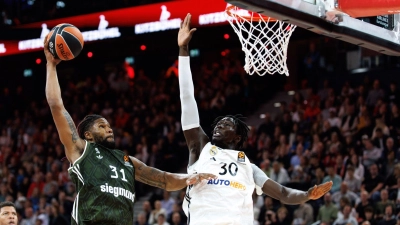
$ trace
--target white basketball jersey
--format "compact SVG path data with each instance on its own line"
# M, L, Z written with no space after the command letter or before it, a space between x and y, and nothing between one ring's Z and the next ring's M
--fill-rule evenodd
M252 196L255 186L251 164L244 152L233 150L222 149L211 144L207 143L203 149L198 160L192 166L188 167L188 174L201 173L210 173L219 176L216 180L203 181L196 185L192 185L187 188L185 199L183 203L183 209L188 218L188 225L252 225L254 220L253 209Z

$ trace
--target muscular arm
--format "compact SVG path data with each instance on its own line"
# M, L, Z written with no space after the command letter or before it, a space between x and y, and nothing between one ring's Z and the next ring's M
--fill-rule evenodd
M84 140L80 139L78 135L77 130L73 121L71 117L64 107L63 102L61 96L61 92L57 76L56 69L56 64L49 62L47 64L47 75L45 93L46 91L46 98L51 110L52 115L61 141L65 148L66 156L71 163L75 163L75 160L79 158L84 148L85 144Z
M251 166L253 170L253 178L256 185L262 187L262 191L267 195L280 201L285 204L293 205L298 204L305 202L309 200L308 196L308 192L301 191L293 189L283 186L276 182L268 178L268 177L260 168L253 164Z
M283 186L276 182L270 179L268 179L264 184L262 188L263 192L271 197L281 201L282 203L290 205L294 205L298 204L303 203L309 200L308 196L308 192L301 191L299 190L293 189Z
M143 183L169 191L174 191L179 190L187 186L186 182L190 175L184 174L174 174L170 173L148 166L134 157L129 157L134 165L135 169L135 179Z
M203 147L207 144L209 140L207 136L201 127L200 128L198 110L194 95L194 87L191 74L190 67L190 60L188 52L188 45L180 46L179 55L179 80L180 94L182 113L181 120L183 131L189 150L189 166L196 162L198 158Z

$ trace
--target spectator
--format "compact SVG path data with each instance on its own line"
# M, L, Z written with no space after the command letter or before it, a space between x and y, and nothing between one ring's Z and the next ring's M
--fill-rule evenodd
M298 208L294 211L294 215L293 220L294 218L292 225L311 225L313 221L314 218L313 213L313 209L311 205L307 203L301 203Z
M382 154L382 150L378 148L373 145L371 140L368 139L364 141L363 160L363 165L367 167L369 167L373 164L377 163L380 158Z
M331 224L332 223L336 220L338 213L338 209L331 201L331 194L328 192L324 197L324 204L323 206L319 208L317 219L323 223Z
M161 201L161 206L164 210L165 208L166 215L168 215L172 212L173 208L174 203L175 205L175 200L170 196L170 192L164 190L163 195L163 199Z
M154 204L154 209L151 213L148 222L150 224L156 224L158 220L158 216L161 214L163 214L165 218L165 216L166 212L164 208L162 208L161 203L161 201L157 200Z
M158 215L156 224L155 222L154 225L171 225L167 222L166 221L166 217L164 213L162 213L158 214Z
M288 174L285 168L283 168L281 164L279 162L275 161L273 163L273 170L271 174L270 179L271 179L283 185L284 185L290 181L289 175Z
M349 224L354 225L358 225L357 219L350 215L352 208L350 205L345 205L342 211L343 215L343 217L338 218L334 221L333 225L340 225L344 224L349 225Z
M348 165L344 181L347 185L349 190L355 193L359 193L360 192L361 184L361 178L359 178L356 174L355 176L354 166L352 165Z
M378 222L378 225L395 225L397 223L397 219L395 215L394 214L394 207L393 209L391 205L386 205L385 208L385 214L383 218L383 219Z
M394 201L388 199L389 195L387 190L386 189L382 189L380 193L380 198L382 199L378 202L377 202L375 207L376 211L376 217L379 218L383 218L383 217L385 213L385 209L387 205L391 205L392 207L392 209L394 209L396 208L395 203Z
M22 218L21 225L35 225L35 222L37 218L37 215L34 214L33 209L32 207L29 207L25 208L25 214L24 212L25 217L23 220Z
M384 183L384 178L379 174L378 167L376 164L372 164L369 169L370 173L370 175L366 177L362 183L361 187L361 191L367 191L370 199L371 197L373 201L378 201L380 198L380 191L383 187Z
M183 221L182 223L181 220L181 216L178 212L174 212L172 215L172 221L171 225L184 225Z
M375 106L379 98L384 98L384 91L380 88L380 84L379 80L374 80L373 87L373 89L369 91L366 101L366 104L369 106Z
M369 222L370 224L371 225L378 225L377 222L377 220L375 218L374 209L371 207L366 207L364 211L365 215L365 220L362 221L364 225L365 222Z
M369 195L367 191L361 191L360 198L360 203L356 205L356 210L358 217L358 221L362 221L366 220L365 210L368 208L372 208L373 210L373 205L371 200L369 199Z
M135 225L149 225L146 221L146 216L145 212L141 212L138 214L137 221L136 220Z
M330 164L326 166L327 176L325 176L322 182L324 183L330 181L334 182L333 183L332 187L330 191L331 193L335 193L335 192L339 191L341 183L342 183L342 178L338 175L337 175L335 170L332 164Z
M337 207L339 207L340 198L345 197L349 200L352 205L358 204L360 201L359 197L353 192L349 190L348 191L348 186L346 182L342 182L340 185L340 190L336 192L333 193L331 197L332 198L332 202L336 204Z
M143 212L145 214L145 218L146 220L144 221L149 221L149 218L151 214L152 210L151 205L149 201L144 201L142 206Z
M388 93L387 94L387 98L386 100L388 103L398 105L400 102L400 93L397 87L397 83L394 81L393 80L390 84Z
M285 225L290 224L290 220L288 216L288 210L283 206L282 206L277 210L277 214L276 221L272 224L275 225Z

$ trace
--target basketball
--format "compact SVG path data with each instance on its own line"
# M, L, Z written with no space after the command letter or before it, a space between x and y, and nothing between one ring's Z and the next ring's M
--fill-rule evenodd
M70 24L64 23L56 26L51 30L48 36L49 40L48 44L49 50L56 59L60 59L65 61L73 59L78 56L82 49L84 45L83 35L78 28Z

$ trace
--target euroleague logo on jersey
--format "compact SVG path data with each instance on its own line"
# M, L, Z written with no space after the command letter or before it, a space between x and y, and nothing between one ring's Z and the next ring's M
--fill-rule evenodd
M236 181L225 180L221 179L212 179L208 181L207 184L210 185L225 186L230 187L241 190L246 190L246 186Z

